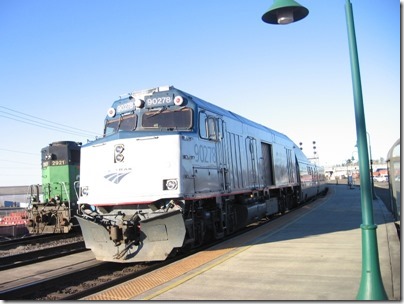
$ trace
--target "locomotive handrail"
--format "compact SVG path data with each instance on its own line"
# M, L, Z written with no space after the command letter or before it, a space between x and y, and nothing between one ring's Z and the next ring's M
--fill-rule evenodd
M33 194L34 190L33 192L33 187L35 187L37 191L36 191L38 203L39 201L39 185L30 185L29 188L30 193L29 195L30 199L28 205L26 209L29 209L31 207L32 203Z
M80 185L79 187L80 181L75 181L74 184L74 190L76 195L77 201L79 198L79 190L78 192Z
M70 217L71 215L71 207L70 198L68 194L69 194L67 190L65 182L59 182L60 185L64 188L67 199L68 205L68 213Z

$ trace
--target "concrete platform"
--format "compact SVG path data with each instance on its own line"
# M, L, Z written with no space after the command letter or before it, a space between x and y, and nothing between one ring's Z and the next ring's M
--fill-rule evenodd
M274 221L246 234L218 245L198 254L169 265L146 275L107 290L84 300L188 300L226 300L230 301L241 300L355 300L359 289L362 265L361 232L360 226L362 222L360 191L359 187L350 189L345 185L330 185L330 190L328 195L296 211L289 213ZM401 300L401 290L400 243L392 217L381 200L373 200L374 218L378 226L377 232L380 267L384 287L389 300Z
M359 188L350 189L342 185L330 185L329 195L308 212L277 229L251 240L244 246L236 249L224 256L202 266L189 273L132 298L136 300L355 300L358 292L361 276L361 205ZM395 229L394 222L381 200L373 200L375 222L378 226L377 232L380 266L384 288L390 300L401 300L401 291L400 242Z

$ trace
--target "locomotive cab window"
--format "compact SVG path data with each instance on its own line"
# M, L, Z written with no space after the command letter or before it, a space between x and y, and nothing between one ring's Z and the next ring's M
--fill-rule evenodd
M201 112L200 115L199 123L199 127L200 137L205 139L217 141L219 137L218 134L219 134L217 117L209 116L204 112Z
M104 132L104 136L110 135L116 132L117 132L119 125L119 117L118 119L108 120L106 120L105 125Z
M145 128L161 129L184 130L188 130L192 128L192 110L189 108L181 108L173 110L169 110L164 108L159 109L161 110L145 112L142 117L142 127Z
M114 119L108 120L107 120L105 124L104 135L110 135L119 131L132 131L136 129L137 123L137 115L135 114L131 114L123 116Z
M133 114L129 115L123 116L119 127L119 130L126 131L132 131L136 129L137 122L137 118L136 114Z

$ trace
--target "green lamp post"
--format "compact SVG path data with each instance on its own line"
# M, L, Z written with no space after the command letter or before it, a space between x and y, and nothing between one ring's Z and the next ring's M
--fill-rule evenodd
M376 233L377 225L374 224L372 199L372 193L370 185L368 149L366 134L366 128L363 103L359 65L354 24L352 9L352 5L349 0L346 0L345 10L348 33L349 46L353 87L356 127L359 162L361 193L362 225L361 224L362 240L362 273L360 285L357 297L358 300L384 300L388 299L387 295L384 288L381 276L377 243L377 237ZM287 24L301 20L308 15L308 10L293 0L274 0L273 4L266 13L262 16L262 20L267 23L274 24Z

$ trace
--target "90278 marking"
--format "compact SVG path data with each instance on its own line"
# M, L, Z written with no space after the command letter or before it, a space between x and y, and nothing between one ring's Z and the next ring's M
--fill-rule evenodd
M195 144L194 146L195 160L196 162L207 163L216 163L216 150L214 147L210 147L203 145L199 145Z
M146 105L150 107L151 106L162 105L171 104L172 102L172 98L168 96L169 97L164 97L150 98L146 99Z

